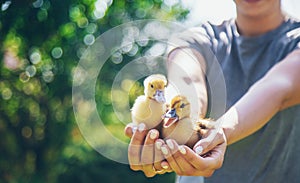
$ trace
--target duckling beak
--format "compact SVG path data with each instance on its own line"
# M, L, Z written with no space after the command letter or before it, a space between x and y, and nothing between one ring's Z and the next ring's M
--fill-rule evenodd
M172 125L178 121L179 119L179 118L176 113L176 109L175 108L170 110L165 114L165 115L163 127L166 128L170 127Z
M164 92L160 90L156 90L156 93L154 94L154 98L157 102L161 103L165 103L165 101L166 101L164 96Z

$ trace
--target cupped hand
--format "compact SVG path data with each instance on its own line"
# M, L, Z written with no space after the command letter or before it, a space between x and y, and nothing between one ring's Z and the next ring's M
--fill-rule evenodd
M168 162L173 171L175 171L178 175L191 176L203 176L208 177L212 175L214 171L218 169L222 166L227 145L225 136L222 130L212 129L207 134L204 138L197 142L193 149L190 148L184 145L178 145L173 139L168 139L165 144L161 147L161 151Z
M131 138L130 143L128 147L128 158L131 170L138 171L140 170L144 172L145 176L149 177L153 177L157 174L163 174L167 172L171 172L172 171L168 163L164 159L164 157L160 149L164 145L164 141L161 139L159 139L159 133L156 129L146 130L146 126L144 124L140 124L136 126L131 123L126 126L124 132L125 130L125 135Z

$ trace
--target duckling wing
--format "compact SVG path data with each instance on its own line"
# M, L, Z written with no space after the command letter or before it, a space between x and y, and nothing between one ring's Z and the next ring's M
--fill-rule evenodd
M194 129L193 123L190 118L186 118L180 120L175 124L168 128L163 128L162 131L163 138L170 139L174 139L177 143L181 145L185 144L189 146L189 147L193 147L194 144L199 140L200 140L197 134L197 130L196 132Z
M202 118L200 119L196 122L194 124L194 129L198 134L201 137L199 138L203 138L208 133L210 129L214 129L216 126L215 121L214 121L210 119L206 119Z
M164 105L153 100L150 100L144 96L142 96L137 98L131 110L131 114L133 123L137 124L141 123L145 123L148 129L153 128L160 124L162 120L162 116L165 112Z
M145 96L139 96L135 101L135 102L131 110L131 112L132 116L138 120L142 120L149 117L151 113L149 105L149 101L147 100Z
M196 122L195 123L195 128L196 130L201 129L211 129L215 128L215 125L213 120L209 119L200 119Z

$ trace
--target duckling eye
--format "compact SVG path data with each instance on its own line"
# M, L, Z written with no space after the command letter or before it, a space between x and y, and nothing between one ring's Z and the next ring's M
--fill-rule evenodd
M153 88L154 88L153 84L151 84L150 87Z
M180 105L180 108L184 108L185 106L184 102L183 104Z

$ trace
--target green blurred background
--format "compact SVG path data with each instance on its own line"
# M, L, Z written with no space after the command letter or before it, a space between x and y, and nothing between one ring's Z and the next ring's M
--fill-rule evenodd
M106 159L88 145L81 134L75 120L72 104L72 75L84 50L94 42L95 38L104 32L116 26L130 21L151 18L162 20L183 21L186 17L189 11L182 8L179 1L171 0L45 0L13 0L9 1L1 1L0 22L0 56L1 60L0 67L0 182L79 182L90 183L99 182L103 183L146 182L174 182L175 174L160 175L153 178L147 178L140 172L134 172L130 170L129 166ZM125 64L141 55L152 46L150 42L143 45L135 45L137 49L129 54L122 53L121 58L107 63L101 72L105 78L104 82L96 92L99 111L106 126L114 134L125 141L130 140L123 135L124 124L118 122L111 105L110 90L112 80L116 74ZM142 85L138 83L130 91L130 104L143 90Z

